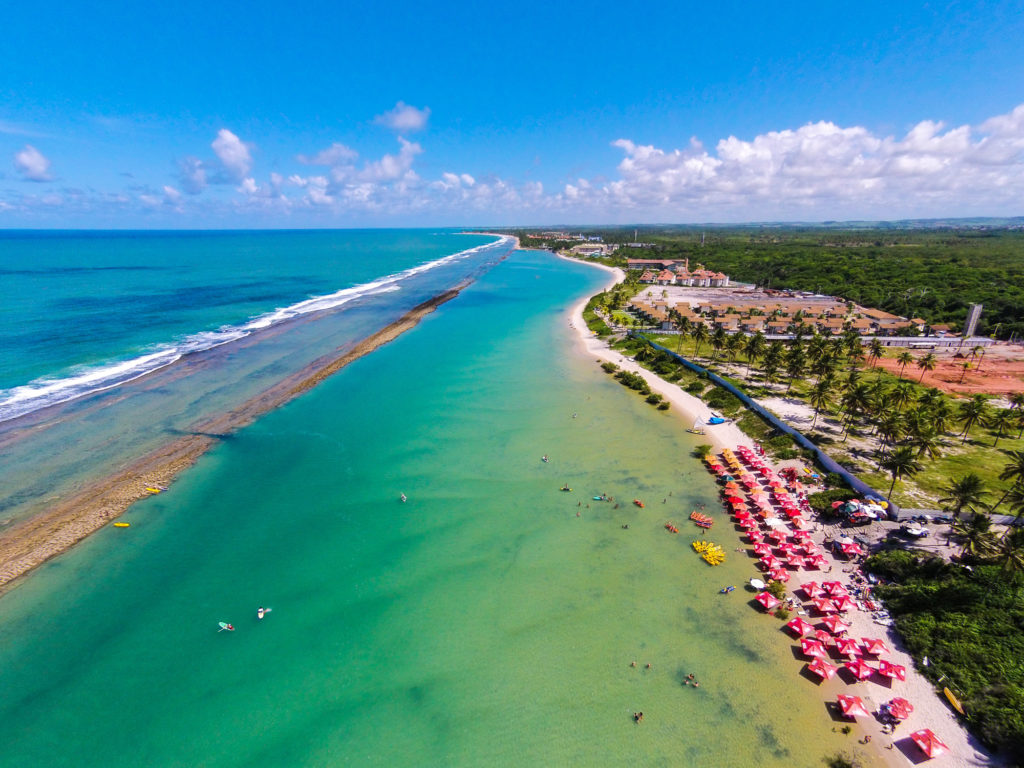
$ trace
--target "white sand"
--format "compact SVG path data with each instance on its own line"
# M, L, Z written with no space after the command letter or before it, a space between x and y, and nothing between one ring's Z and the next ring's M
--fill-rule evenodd
M937 759L937 765L961 767L1001 765L966 730L932 684L916 671L913 660L902 648L893 631L874 623L869 613L855 608L844 617L852 626L848 635L859 640L863 637L884 639L893 652L879 657L906 667L906 681L893 680L890 686L876 683L883 678L877 675L864 682L848 685L837 676L819 687L824 700L834 702L838 693L860 696L869 710L874 711L882 704L896 697L907 698L916 709L894 734L885 734L875 718L860 718L853 726L849 749L868 763L902 767L922 762L924 755L909 739L910 733L929 727L951 750ZM662 395L689 426L698 417L707 420L711 411L702 401L640 366L609 347L607 343L589 331L582 317L588 298L581 299L570 311L569 323L578 333L583 351L601 360L613 362L623 369L637 373L647 381L652 391ZM854 566L827 553L831 571L797 571L787 586L790 595L803 583L837 580L851 587ZM733 422L705 428L706 438L717 451L754 443ZM626 277L621 269L580 261L610 273L605 291ZM794 675L794 682L807 683L799 674L805 662L784 671ZM812 534L817 544L823 544L827 530L821 529ZM786 642L792 642L791 635L779 632ZM872 737L869 745L861 743L868 734ZM877 659L867 657L870 664L877 667ZM831 535L843 535L833 528ZM772 405L790 405L786 401ZM810 614L807 619L817 623Z

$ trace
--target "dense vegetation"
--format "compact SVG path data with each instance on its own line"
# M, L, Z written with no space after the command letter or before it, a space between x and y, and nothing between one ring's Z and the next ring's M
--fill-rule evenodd
M971 302L985 305L977 333L1007 339L1012 333L1024 337L1024 231L1017 230L967 226L925 229L798 227L739 227L712 229L685 227L645 227L638 232L640 240L655 245L651 249L621 249L601 262L623 265L626 258L685 258L731 275L732 279L766 286L820 292L907 317L919 317L932 324L947 323L960 330ZM633 241L633 228L586 229L587 234L600 233L608 243ZM573 243L523 239L533 247L567 248Z
M971 569L948 563L931 554L892 550L875 555L866 561L867 569L894 582L876 589L895 620L895 626L911 654L918 660L919 670L939 687L949 686L963 701L972 731L990 747L1009 753L1016 761L1024 761L1024 581L1019 572L1009 571L997 564L975 559ZM929 666L920 663L927 656Z

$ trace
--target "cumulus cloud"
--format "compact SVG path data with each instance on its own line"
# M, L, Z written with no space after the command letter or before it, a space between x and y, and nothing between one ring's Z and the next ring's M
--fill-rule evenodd
M211 146L228 175L238 182L248 175L252 165L252 160L249 146L228 129L220 129Z
M390 129L399 133L408 133L421 130L425 127L430 115L430 108L419 109L399 101L392 110L377 116L374 121L377 124L385 126Z
M201 193L207 186L207 178L205 166L198 158L189 156L178 162L179 170L179 180L182 187L185 192L190 195L196 195Z
M764 217L798 218L811 214L826 218L872 216L887 218L952 214L965 211L1003 210L1024 192L1024 104L1008 114L989 119L977 127L963 126L949 128L940 122L925 119L912 127L903 137L880 136L861 126L843 127L824 120L797 128L770 132L745 140L733 136L720 140L711 152L693 139L685 149L668 150L622 138L612 143L625 154L618 166L619 179L603 184L567 183L559 195L562 204L599 210L647 210L679 220L701 216L741 219Z
M358 158L358 152L340 143L333 143L331 146L311 156L301 154L297 156L298 161L308 165L327 166L334 166L351 163Z
M50 161L38 150L34 146L26 144L23 149L14 155L14 163L17 170L25 181L40 182L51 181L53 177L49 173Z

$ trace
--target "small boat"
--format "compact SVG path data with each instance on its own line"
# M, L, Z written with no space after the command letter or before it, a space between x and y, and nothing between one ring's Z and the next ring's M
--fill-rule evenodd
M942 691L952 707L961 715L966 715L965 711L958 697L946 686Z
M633 502L637 507L642 508L645 506L643 502L637 499L634 499Z
M670 522L667 522L664 526L666 530L672 533L679 533L679 529Z
M690 515L690 519L694 521L699 527L707 529L711 528L713 524L713 519L708 516L693 510Z
M221 621L222 622L218 622L220 629L217 631L234 631L235 628L229 623Z
M563 492L571 492L572 488L567 485L563 486L559 490Z
M726 423L727 419L720 417L710 417L707 423L709 425L717 425L721 424Z
M735 586L731 585L720 590L720 594L728 594L734 591L735 590Z
M705 433L703 428L704 422L699 418L695 420L695 421L692 427L686 431L693 434L703 435Z
M162 489L154 487L146 487L145 490L150 493L155 494L159 494L162 490Z
M124 522L116 522L113 524L115 528L116 527L121 528L125 528L130 527L130 523Z

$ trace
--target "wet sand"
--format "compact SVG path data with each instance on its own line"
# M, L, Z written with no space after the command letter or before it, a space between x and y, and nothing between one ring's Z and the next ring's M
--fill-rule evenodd
M458 296L467 283L463 283L418 305L394 322L359 342L341 355L325 355L234 409L195 425L190 433L166 444L110 475L91 483L67 497L58 500L42 513L12 526L0 533L0 594L8 590L17 579L43 563L65 551L122 514L135 502L153 494L147 488L166 488L181 471L189 467L221 439L266 413L292 400L351 363L410 330L439 306Z

